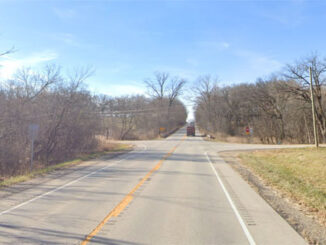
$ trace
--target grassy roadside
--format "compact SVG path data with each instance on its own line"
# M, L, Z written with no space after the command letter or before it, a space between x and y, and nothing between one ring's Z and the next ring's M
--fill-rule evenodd
M302 149L287 149L258 151L247 153L240 153L238 156L243 164L260 177L267 184L278 190L283 195L289 198L301 207L305 211L315 216L320 220L322 224L326 225L326 148L321 148L317 150L312 148L306 148Z
M49 166L34 170L32 172L22 175L15 176L7 178L0 180L0 188L5 187L22 182L29 180L33 178L50 172L59 169L70 167L80 163L84 161L86 161L100 157L107 154L127 151L133 149L132 145L117 143L119 144L114 144L110 149L102 151L90 153L91 154L84 154L79 157L69 161L67 161Z
M214 142L219 142L237 144L249 144L247 143L254 144L261 144L261 141L257 138L253 137L249 138L245 135L241 136L232 136L222 133L217 133L219 132L213 133L209 132L203 129L199 128L198 131L200 134L205 135L204 140Z

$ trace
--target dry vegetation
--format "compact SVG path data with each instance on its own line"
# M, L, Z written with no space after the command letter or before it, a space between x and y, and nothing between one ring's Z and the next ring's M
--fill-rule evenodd
M92 113L96 110L96 106L90 93L84 89L83 82L89 75L88 70L81 70L68 77L64 77L61 73L59 68L55 66L49 66L41 72L37 72L26 69L19 72L13 79L2 82L0 88L0 177L9 177L15 175L25 174L29 167L30 162L31 142L29 128L31 124L38 125L39 129L35 140L34 149L35 165L40 165L47 166L73 158L78 154L92 152L97 146L97 142L95 136L99 129L98 121L100 117Z
M313 92L315 99L315 108L320 142L325 142L326 134L326 100L325 102L326 91L324 87L326 80L326 61L316 56L311 56L286 67L282 73L267 80L258 79L256 83L243 84L224 87L218 86L217 82L212 80L209 76L200 78L195 88L197 98L196 103L195 113L197 125L206 133L212 135L216 135L220 134L224 135L245 137L245 128L248 126L253 128L253 137L263 143L313 143L313 134L311 104L309 85L309 67L312 67L313 82L314 84Z
M176 77L171 77L166 73L160 73L156 72L153 79L144 80L150 97L140 96L127 96L115 98L111 98L107 96L101 96L97 97L97 101L102 119L102 133L107 139L111 138L116 139L151 139L159 136L163 137L184 125L187 117L187 112L185 106L178 98L182 91L185 81Z
M31 150L32 140L31 125L37 125L34 144L34 158L33 169L50 169L54 165L74 158L99 152L111 151L116 148L116 144L107 143L107 139L135 139L154 138L161 134L166 134L185 124L187 113L185 107L178 99L185 81L177 78L170 78L166 73L156 73L156 80L148 80L146 83L152 91L159 88L162 93L154 94L150 97L138 96L112 97L100 95L93 95L85 88L84 81L93 73L88 69L80 69L67 75L63 74L58 66L52 65L40 71L25 69L18 72L11 80L0 80L0 181L15 176L30 174ZM162 127L165 131L159 131Z
M76 158L72 160L56 164L53 164L49 166L45 166L41 164L35 166L32 171L25 174L4 177L0 178L0 187L4 187L26 181L30 179L50 172L55 170L73 166L82 162L85 161L100 157L101 156L113 153L122 153L131 150L133 146L132 145L110 142L106 142L102 141L98 146L98 149L91 153L85 154L81 154Z
M315 149L309 148L303 149L289 149L262 151L258 151L250 153L242 153L238 155L243 164L250 168L253 172L259 176L269 185L275 188L298 204L308 213L317 216L321 222L326 226L326 148Z

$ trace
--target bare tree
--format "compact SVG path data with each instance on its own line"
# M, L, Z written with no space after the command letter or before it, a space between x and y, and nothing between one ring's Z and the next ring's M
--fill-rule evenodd
M95 136L99 128L99 120L97 114L94 114L97 108L93 98L88 91L83 89L82 81L85 76L80 75L77 79L70 79L63 75L57 66L49 66L39 72L28 69L24 69L20 71L9 81L7 81L5 86L0 86L0 177L14 175L26 172L30 155L29 149L30 141L28 135L28 129L30 124L37 124L39 127L39 133L35 143L35 160L37 164L50 164L73 157L82 152L95 150L96 144Z
M35 155L34 154L35 164L40 167L73 158L82 153L98 150L98 139L101 134L110 137L121 139L139 139L154 138L158 136L156 119L158 115L165 116L169 113L170 117L162 118L164 125L172 131L184 124L187 116L185 107L178 99L182 89L184 82L179 79L167 79L168 75L162 75L159 85L162 90L151 98L140 96L128 96L112 98L107 96L94 96L86 89L84 82L93 72L90 68L77 69L72 73L64 74L59 66L51 65L41 70L22 69L11 79L0 84L0 178L8 177L14 175L24 173L29 170L30 150L29 126L37 124L39 130L38 135L34 143ZM158 105L162 105L163 110L158 110Z
M286 140L290 142L298 142L302 143L311 141L311 116L308 104L304 101L300 101L291 93L284 91L284 86L290 86L295 82L282 80L273 77L265 81L260 79L255 83L251 84L239 84L225 87L211 86L207 79L202 80L198 85L199 92L196 102L195 112L197 125L199 125L203 130L212 135L218 135L245 136L244 128L249 126L254 129L254 136L259 139L264 143L278 143Z
M106 101L101 100L100 108L103 116L103 131L106 136L108 136L108 132L111 132L110 137L120 139L145 139L157 137L159 133L157 129L157 125L156 120L158 115L162 115L162 111L157 110L160 103L156 98L147 98L143 96L121 96L123 97L105 98ZM171 117L169 121L163 118L161 122L165 125L169 124L172 130L177 128L184 124L187 115L184 105L176 98L170 109L170 113ZM162 98L163 103L167 109L168 102L168 98ZM163 133L165 134L171 131L165 132ZM101 96L102 100L105 97Z
M155 79L146 79L144 82L148 89L148 92L151 97L161 100L164 98L168 98L169 100L169 105L172 105L173 101L180 95L181 95L183 88L186 83L186 80L181 78L175 77L170 78L169 74L165 72L156 72L154 78Z
M213 80L210 75L206 75L198 78L193 88L195 99L196 97L195 103L197 104L201 103L202 105L202 113L201 117L202 119L202 123L206 124L207 129L212 129L210 128L215 127L214 122L213 118L212 120L213 114L213 109L212 111L213 103L213 97L218 93L219 89L217 83L217 79Z
M156 72L154 78L155 79L146 79L144 82L148 89L148 91L149 95L155 98L161 99L165 97L168 83L169 74L164 72Z
M325 107L323 99L325 94L324 87L326 80L326 60L321 58L317 55L312 55L299 61L292 65L287 65L285 70L284 75L287 79L295 81L292 83L285 83L283 89L288 92L309 103L311 101L309 89L309 67L313 68L312 69L313 85L313 93L316 99L315 108L316 116L320 131L322 135L324 141L326 141L326 116L324 107Z
M257 105L261 111L261 114L264 114L269 120L274 122L273 130L278 142L282 141L285 137L285 124L283 115L287 104L287 100L289 99L290 95L285 93L281 91L281 87L284 83L283 81L279 81L275 78L267 81L260 79L256 82L256 86L252 87L252 92L248 98L252 103Z
M163 127L168 129L166 130L171 130L171 125L170 121L171 113L171 109L173 105L176 100L182 93L185 83L186 85L186 80L181 78L175 77L170 78L169 74L164 72L156 72L153 79L146 79L144 82L148 89L148 93L150 94L153 99L157 100L158 103L157 108L157 126L158 130Z

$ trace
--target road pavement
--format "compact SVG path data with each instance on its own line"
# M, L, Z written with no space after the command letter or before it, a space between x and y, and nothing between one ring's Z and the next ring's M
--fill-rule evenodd
M186 137L184 127L165 140L137 141L135 150L112 159L103 158L86 162L71 169L59 171L0 191L0 244L7 244L210 244L305 244L304 240L227 164L219 157L218 153L227 150L241 150L259 148L272 148L276 146L216 143L205 141L200 137Z

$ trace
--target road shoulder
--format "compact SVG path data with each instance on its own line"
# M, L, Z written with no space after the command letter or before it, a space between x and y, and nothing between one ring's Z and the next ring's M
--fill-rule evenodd
M298 244L306 244L305 240L262 198L253 190L247 182L245 182L237 172L231 168L217 152L209 152L209 156L215 168L222 180L240 214L244 221L256 244L263 244L267 245L278 244L287 245Z
M256 175L241 163L240 159L237 158L237 155L242 151L227 151L223 152L219 152L219 156L227 163L237 172L242 176L242 179L249 183L252 188L281 216L310 244L326 244L326 229L311 217L308 216L298 208L299 206L292 202L290 199L283 196L278 192L274 189L266 185L264 181Z
M80 177L80 174L84 174L88 172L96 171L98 169L109 160L113 159L132 151L128 150L129 151L114 152L106 154L92 160L80 161L71 165L61 168L55 169L48 173L42 174L28 180L11 185L0 189L0 200L3 200L0 204L0 212L31 199L43 194L62 185Z

